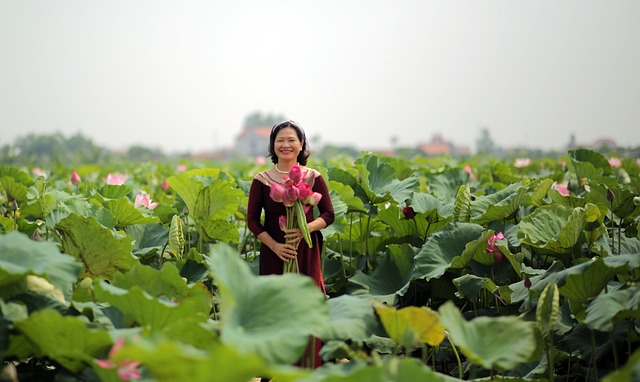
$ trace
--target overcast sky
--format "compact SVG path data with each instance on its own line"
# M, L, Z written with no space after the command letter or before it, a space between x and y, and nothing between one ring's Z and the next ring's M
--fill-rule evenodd
M610 137L623 146L640 146L640 1L597 0L560 1L296 0L170 1L2 0L0 4L0 146L30 133L73 135L79 132L102 146L118 149L140 144L170 152L198 152L232 146L247 115L255 112L281 114L302 124L313 144L348 144L363 148L388 148L394 136L399 146L414 146L439 134L448 141L474 149L482 127L487 127L496 144L507 147L524 146L560 150L574 133L579 144Z

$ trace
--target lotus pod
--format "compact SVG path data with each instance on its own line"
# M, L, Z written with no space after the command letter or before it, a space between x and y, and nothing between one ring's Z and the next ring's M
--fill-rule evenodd
M297 220L298 226L302 232L303 236L309 247L309 249L313 247L308 226L306 220L306 218L302 204L299 200L294 203L295 207L295 213Z
M539 298L536 311L536 319L537 325L541 333L545 338L549 336L553 330L559 318L559 289L555 283L549 283L542 292Z
M185 240L184 239L183 231L182 226L182 221L178 215L174 215L172 219L169 234L169 245L173 253L176 257L181 258L183 254Z

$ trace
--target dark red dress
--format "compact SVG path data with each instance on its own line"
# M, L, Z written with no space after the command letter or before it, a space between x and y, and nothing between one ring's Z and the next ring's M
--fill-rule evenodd
M273 201L270 196L270 184L276 182L282 184L282 180L272 178L265 170L255 176L250 189L247 213L247 220L250 231L256 236L266 230L276 242L285 243L284 234L279 225L279 216L286 216L286 209L283 203ZM322 235L320 231L311 232L313 247L309 248L303 239L298 245L298 261L301 274L310 276L325 293L321 264ZM314 192L320 193L322 197L317 207L320 216L329 226L334 220L334 211L326 184L319 172L307 168L304 178L311 186ZM283 274L284 262L272 251L265 244L261 244L260 251L260 275L277 274ZM314 213L315 209L309 209L306 214L307 223L315 219ZM261 212L265 211L264 223L261 223Z
M270 184L275 182L282 184L282 180L275 179L266 170L255 176L250 189L247 213L247 220L250 231L256 236L266 230L275 241L285 243L284 234L279 225L279 216L286 216L286 209L283 203L273 201L270 196ZM301 240L298 246L298 260L300 273L311 277L319 288L326 294L321 267L321 254L323 241L321 231L315 231L310 234L313 245L310 249L305 241ZM307 168L304 178L311 185L314 192L320 193L322 197L317 207L320 217L326 222L327 226L334 222L334 212L327 186L319 172ZM266 244L261 244L259 264L260 275L283 274L284 263ZM298 364L307 364L311 358L311 354L315 353L315 367L321 367L322 361L319 353L322 345L319 339L310 340L302 360ZM307 222L314 221L315 208L310 208L306 213ZM263 209L265 213L264 223L261 223L261 216Z

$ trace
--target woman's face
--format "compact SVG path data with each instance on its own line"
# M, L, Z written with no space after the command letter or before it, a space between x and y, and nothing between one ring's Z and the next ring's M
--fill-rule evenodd
M298 155L302 149L303 143L299 139L297 135L296 130L290 127L286 127L278 131L274 143L274 150L276 155L280 161L294 161L297 159Z

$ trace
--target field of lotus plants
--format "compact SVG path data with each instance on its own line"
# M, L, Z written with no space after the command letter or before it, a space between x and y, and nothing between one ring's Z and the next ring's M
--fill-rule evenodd
M259 376L278 381L529 381L638 381L640 371L640 165L636 159L610 157L589 149L576 149L561 158L503 160L487 159L420 158L405 160L362 153L357 159L337 158L324 162L310 162L327 180L336 214L335 223L325 229L322 265L328 296L302 275L257 276L259 244L247 229L245 218L248 189L253 175L267 166L253 163L156 163L45 169L0 166L0 356L3 381L249 381ZM311 336L322 339L323 366L315 370L295 366Z

